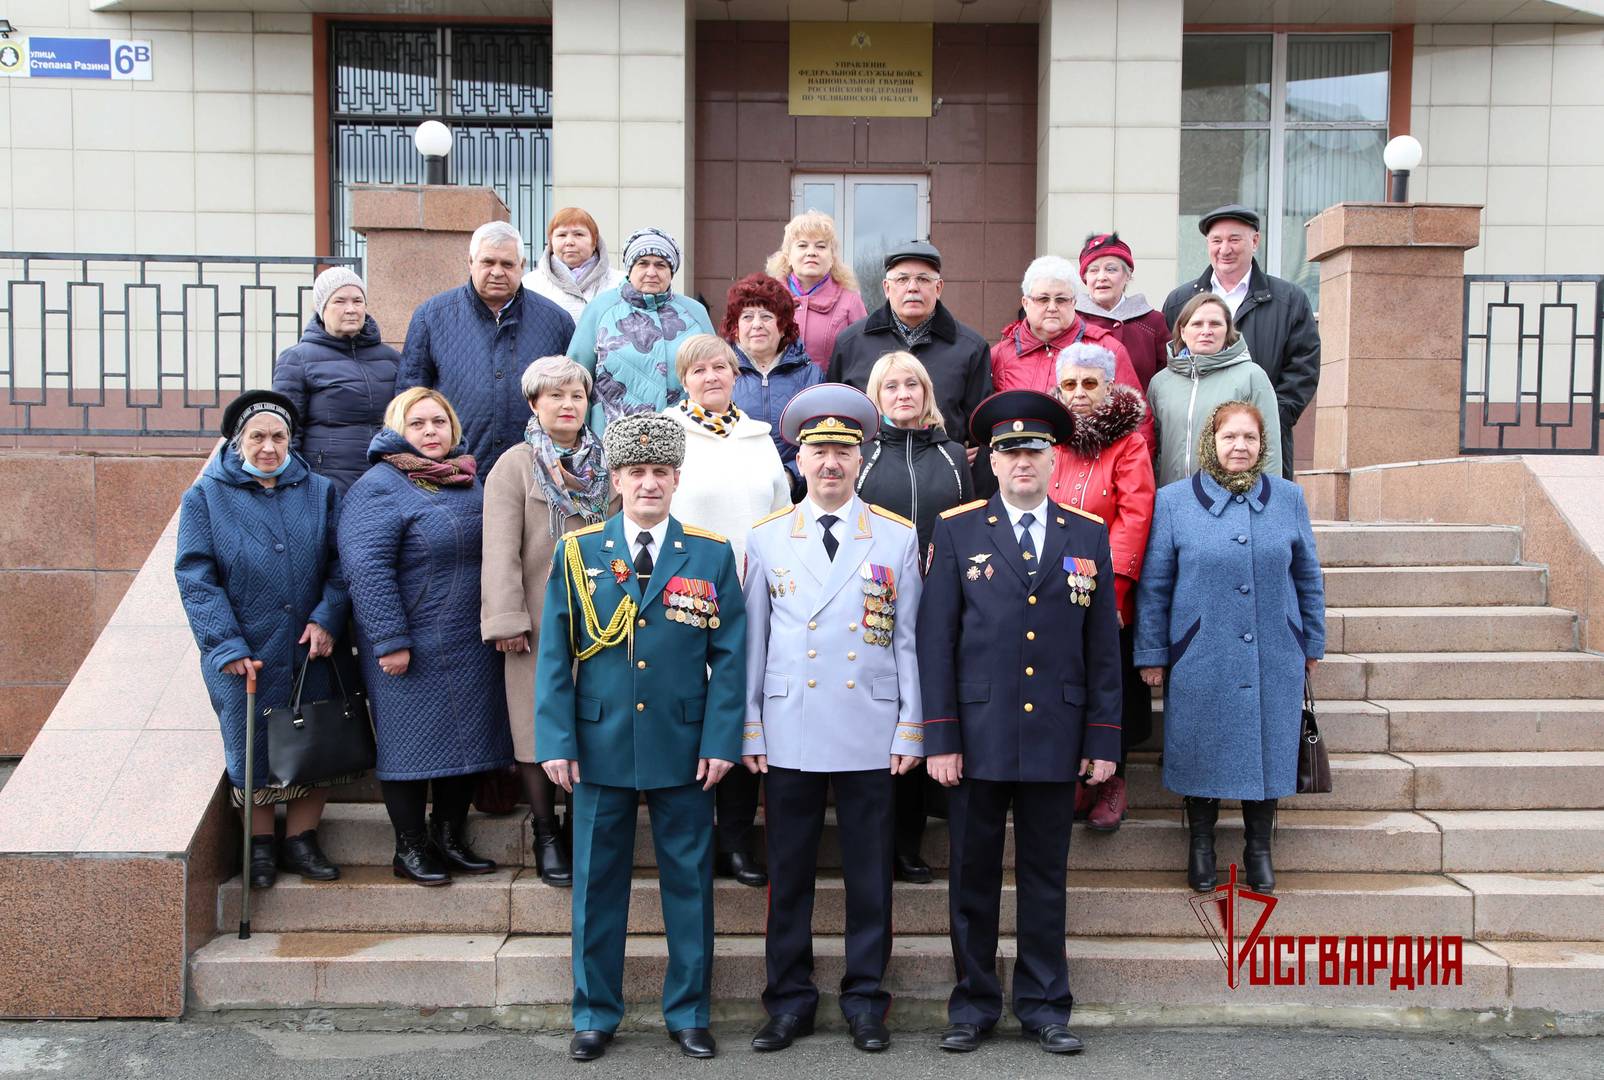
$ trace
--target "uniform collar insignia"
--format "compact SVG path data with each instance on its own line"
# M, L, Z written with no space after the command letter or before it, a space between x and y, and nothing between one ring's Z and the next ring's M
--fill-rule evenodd
M991 557L992 553L980 553L969 557L970 561L977 564L982 564Z

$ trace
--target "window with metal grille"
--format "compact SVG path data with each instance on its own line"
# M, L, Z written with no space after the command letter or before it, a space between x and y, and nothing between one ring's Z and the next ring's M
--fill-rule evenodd
M411 141L418 122L433 118L447 123L454 136L448 163L450 182L496 189L511 211L511 222L525 235L530 261L540 252L551 200L551 31L546 26L454 26L334 22L330 25L331 233L335 255L362 255L363 238L350 229L350 187L359 184L422 183L425 164Z

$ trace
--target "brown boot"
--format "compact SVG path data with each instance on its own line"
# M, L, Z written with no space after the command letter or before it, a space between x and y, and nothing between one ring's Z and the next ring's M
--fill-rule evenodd
M1094 830L1106 832L1117 831L1127 814L1127 795L1125 778L1115 775L1110 777L1095 789L1099 793L1097 800L1088 817L1087 826Z

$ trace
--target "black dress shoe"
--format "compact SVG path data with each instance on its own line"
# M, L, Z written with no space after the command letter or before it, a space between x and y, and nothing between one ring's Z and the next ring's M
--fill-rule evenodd
M1082 1040L1071 1031L1067 1025L1055 1023L1043 1025L1036 1029L1022 1028L1023 1037L1037 1040L1043 1051L1054 1054L1078 1054L1085 1048Z
M449 884L451 879L447 864L439 857L425 832L397 832L396 849L392 864L394 875L425 886L437 886Z
M314 829L286 838L279 861L281 870L298 874L304 878L319 881L333 881L339 879L341 875L339 868L330 862L318 843L316 830Z
M933 882L933 873L929 864L916 854L911 856L898 854L894 858L894 878L905 882L922 884Z
M437 852L454 872L473 875L493 873L498 866L494 861L480 856L469 847L466 837L465 822L449 822L433 817L430 822L430 838Z
M990 1033L981 1029L978 1025L967 1023L951 1023L943 1033L939 1045L942 1050L950 1052L972 1052L978 1048L982 1040Z
M537 870L542 881L549 886L564 888L571 887L573 882L570 854L562 829L556 817L533 819L533 852Z
M862 1051L871 1052L883 1051L890 1046L890 1031L881 1019L870 1014L860 1014L847 1018L853 1046Z
M716 1054L716 1042L708 1028L692 1027L669 1032L669 1038L678 1044L683 1055L694 1058L704 1059L713 1058Z
M769 881L768 875L753 855L743 852L717 854L715 858L715 873L719 876L736 879L739 883L750 887L759 888L766 886Z
M613 1038L613 1033L599 1030L576 1031L570 1042L569 1054L572 1059L578 1061L588 1061L600 1058Z
M276 837L271 834L253 837L251 847L250 883L252 888L269 888L275 883L277 874L277 850Z
M760 1052L780 1051L789 1048L795 1039L813 1034L814 1030L814 1018L805 1018L792 1014L777 1014L770 1017L754 1036L752 1040L753 1049Z

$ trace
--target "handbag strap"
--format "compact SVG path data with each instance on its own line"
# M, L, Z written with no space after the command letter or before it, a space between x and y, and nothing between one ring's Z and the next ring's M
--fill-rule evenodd
M301 704L305 680L312 659L310 647L298 668L294 683L290 707L293 715L297 717L301 715ZM335 685L343 701L349 698L339 670L339 665L331 658L326 658L333 673Z
M1312 693L1312 685L1306 674L1303 695L1304 707L1312 713L1315 713L1315 702Z

